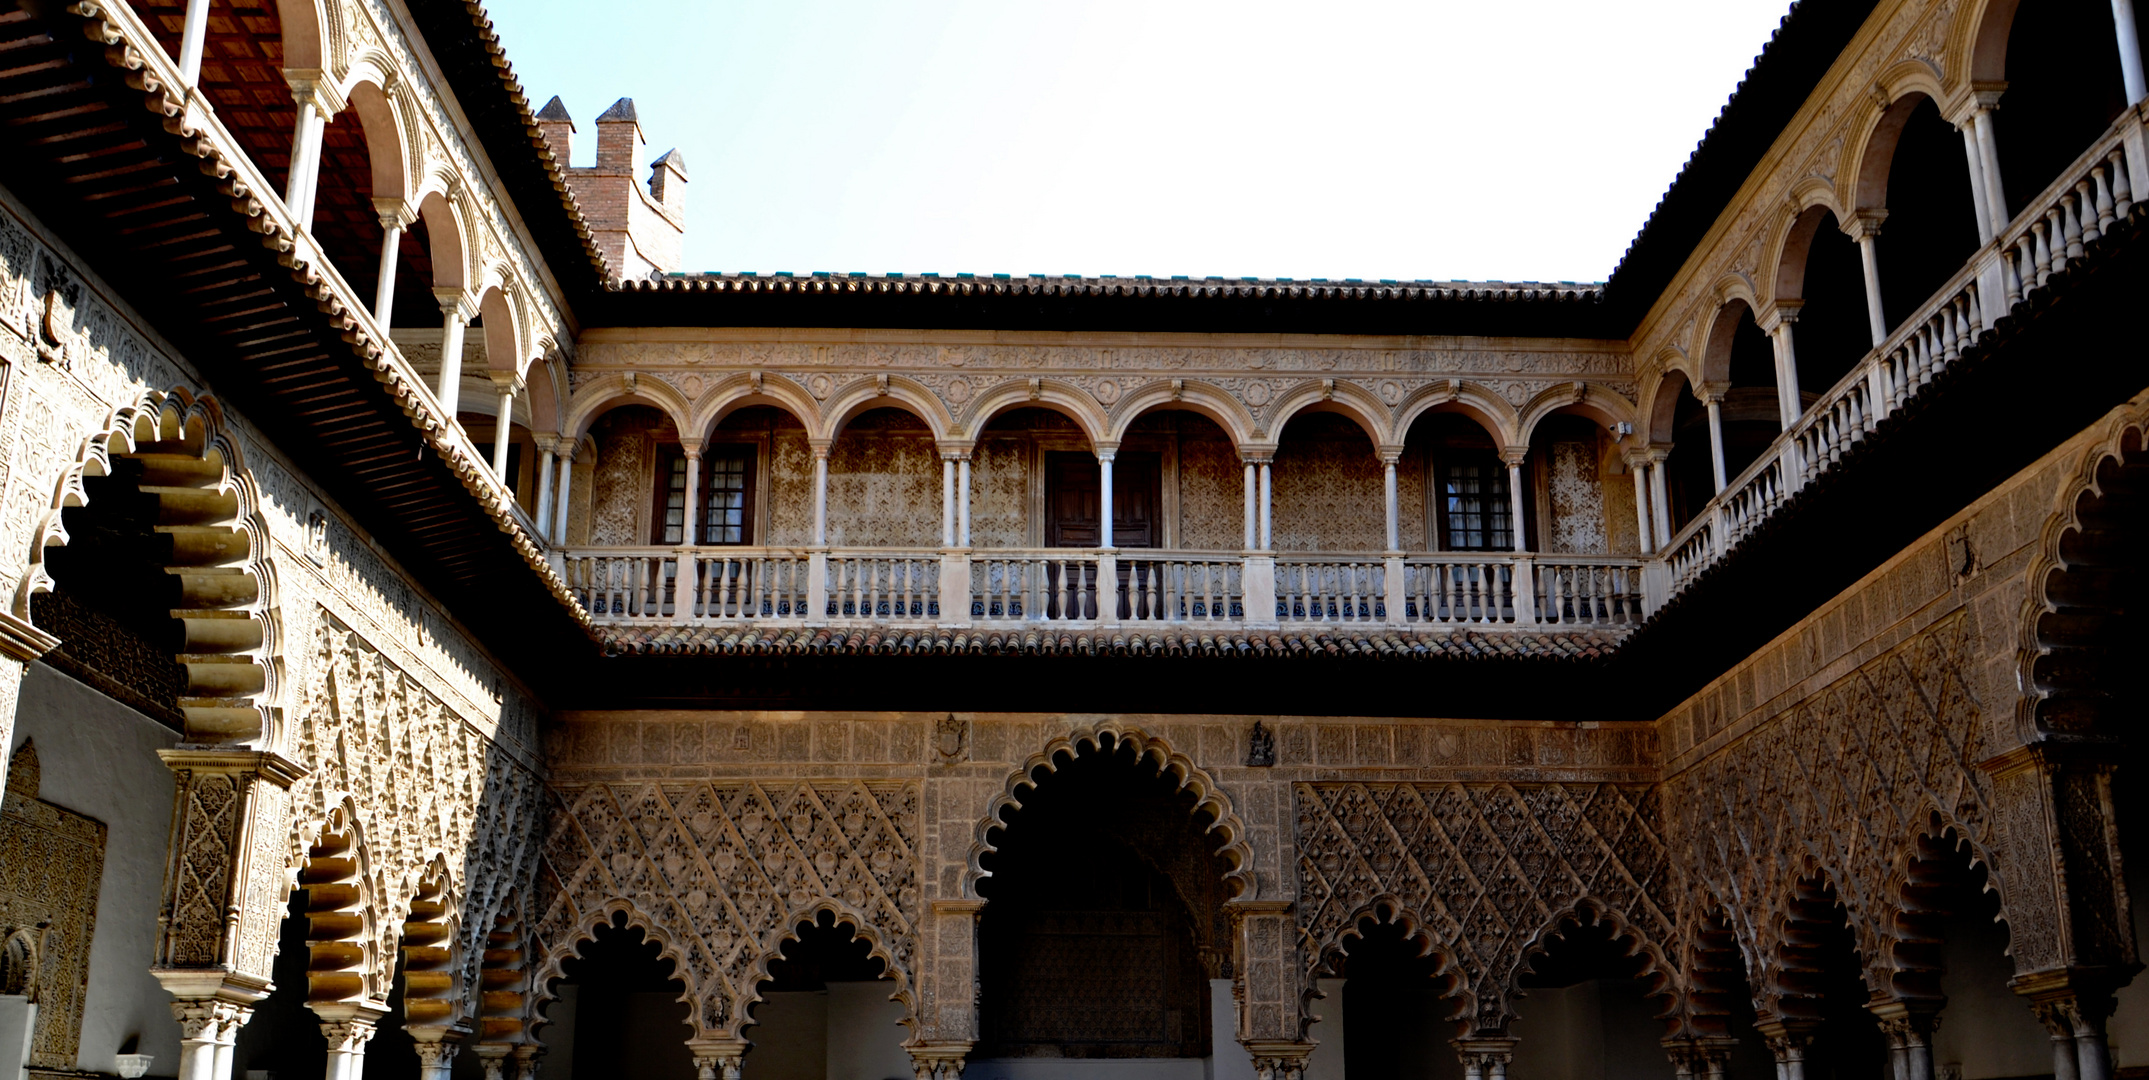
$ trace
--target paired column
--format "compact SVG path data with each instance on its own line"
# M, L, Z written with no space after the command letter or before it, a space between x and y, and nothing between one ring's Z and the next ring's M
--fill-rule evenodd
M514 398L523 387L523 380L511 372L494 372L492 376L498 391L492 465L493 473L505 484L510 482L508 475L508 450L510 446Z
M957 507L958 541L960 546L966 549L972 547L971 532L971 468L973 451L966 449L958 452L957 465L957 476L958 492Z
M2033 1006L2038 1019L2046 1028L2051 1039L2056 1080L2111 1080L2113 1072L2106 1025L2117 1004L2111 994L2077 994L2036 1002Z
M1249 457L1243 460L1244 524L1244 549L1249 551L1257 549L1259 536L1258 531L1258 494L1257 465L1254 459Z
M942 469L942 547L949 548L956 546L957 525L956 521L957 481L957 465L956 454L952 451L942 450L940 454Z
M1504 1037L1469 1037L1452 1040L1462 1064L1466 1080L1506 1080L1517 1039Z
M459 288L434 289L443 315L442 342L436 396L448 422L453 424L457 411L466 327L471 314L467 295Z
M1884 344L1887 336L1887 323L1882 304L1882 290L1878 272L1876 243L1880 228L1887 215L1886 210L1862 210L1855 213L1851 221L1845 223L1845 228L1859 246L1869 315L1869 324L1872 343L1876 348Z
M534 437L540 453L538 465L535 471L536 497L534 517L540 531L549 539L551 535L550 524L552 520L554 456L561 442L558 436L547 434L539 434Z
M1651 504L1648 474L1651 467L1646 453L1629 450L1624 456L1634 482L1634 494L1640 550L1643 556L1653 555L1657 547L1652 526Z
M1817 1025L1809 1022L1789 1022L1777 1020L1764 1022L1756 1025L1775 1061L1777 1080L1807 1080L1804 1070L1805 1056L1817 1034Z
M1656 546L1660 551L1669 547L1671 536L1670 518L1668 510L1668 498L1664 467L1669 455L1669 448L1652 447L1648 452L1651 514L1656 538Z
M1726 1038L1693 1038L1665 1041L1665 1046L1678 1080L1724 1080L1729 1057L1737 1040Z
M1264 455L1258 461L1259 499L1259 517L1258 548L1264 551L1273 551L1272 526L1272 458Z
M182 1038L178 1074L179 1080L231 1080L236 1033L251 1017L251 1007L227 1001L175 1000L171 1005L181 1028Z
M1779 302L1771 316L1769 324L1762 327L1769 335L1774 351L1780 419L1783 430L1789 431L1803 414L1804 406L1798 373L1793 329L1802 305L1798 302Z
M1867 1007L1879 1018L1881 1031L1888 1042L1892 1074L1895 1080L1933 1080L1934 1076L1931 1048L1932 1037L1940 1022L1936 1003L1895 1001Z
M697 1080L740 1080L744 1056L752 1044L745 1040L718 1040L694 1039L687 1042L697 1073Z
M419 1040L415 1047L420 1063L420 1080L451 1080L453 1064L459 1047L455 1042L444 1040L435 1041Z
M558 448L557 458L558 464L553 526L553 541L556 546L565 546L568 542L568 528L573 465L577 447L575 442L563 438Z
M383 240L378 271L374 313L375 320L385 334L391 326L401 239L409 224L416 219L416 211L399 199L377 197L374 201L383 230Z
M375 1032L375 1021L378 1015L373 1009L359 1008L350 1019L325 1022L320 1026L329 1046L325 1080L362 1080L365 1048Z
M322 139L327 121L341 111L342 103L328 98L331 89L326 83L313 78L290 78L290 88L298 107L284 202L299 230L309 230L318 187Z

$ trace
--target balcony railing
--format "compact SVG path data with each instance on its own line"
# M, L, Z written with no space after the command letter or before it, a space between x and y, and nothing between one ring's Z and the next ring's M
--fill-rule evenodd
M1828 392L1674 536L1666 550L1667 596L1677 595L1708 567L1721 559L1797 490L1832 467L1880 421L1912 399L1977 341L2007 308L2075 260L2130 210L2137 197L2129 166L2143 160L2143 130L2138 115L2130 110L1985 247Z
M568 548L559 552L568 586L595 621L605 624L774 624L905 623L943 625L1032 624L1506 629L1627 627L1645 615L1643 561L1621 557L1500 553L1283 555L1139 550L1023 549L966 552L720 547Z

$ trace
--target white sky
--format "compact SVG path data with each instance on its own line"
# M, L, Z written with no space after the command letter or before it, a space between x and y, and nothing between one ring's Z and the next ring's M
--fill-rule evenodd
M1078 0L491 0L489 10L533 106L559 93L578 122L576 165L593 160L596 116L620 96L634 97L647 140L642 163L676 146L689 166L686 270L1135 274L1589 281L1607 276L1789 6L1786 0L1576 0L1314 3Z

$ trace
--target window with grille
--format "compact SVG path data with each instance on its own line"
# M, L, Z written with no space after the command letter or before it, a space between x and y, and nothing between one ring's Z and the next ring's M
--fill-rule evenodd
M1448 462L1441 468L1440 515L1446 550L1466 551L1513 550L1512 510L1507 470L1496 457L1472 455Z
M743 444L721 444L708 447L702 454L696 543L712 545L743 545L752 543L752 501L755 447ZM655 544L681 544L686 507L687 460L681 448L675 445L660 448L658 489L654 517Z

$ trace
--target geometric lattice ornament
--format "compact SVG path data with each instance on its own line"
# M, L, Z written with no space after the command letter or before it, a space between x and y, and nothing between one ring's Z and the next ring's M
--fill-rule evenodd
M545 987L594 927L618 912L645 931L676 966L700 1038L737 1039L770 961L798 921L825 910L856 929L888 967L903 1000L910 1001L921 903L916 855L919 788L912 782L822 781L781 786L752 783L600 784L558 791L534 893L537 943L545 959L535 985Z
M1563 918L1586 903L1613 917L1638 939L1661 970L1675 929L1672 871L1664 843L1658 800L1650 786L1628 784L1302 783L1295 785L1300 889L1298 912L1309 973L1321 967L1360 919L1386 908L1423 930L1449 954L1459 976L1467 1015L1477 1031L1501 1031L1512 1017L1506 997L1532 948Z

